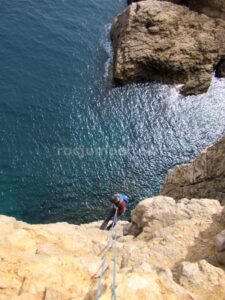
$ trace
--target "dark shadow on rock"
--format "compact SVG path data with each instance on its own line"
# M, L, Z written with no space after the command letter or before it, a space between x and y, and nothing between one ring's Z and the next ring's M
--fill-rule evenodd
M220 78L224 78L225 76L225 58L224 58L222 59L221 59L215 68L216 73L215 71L215 73L216 77Z

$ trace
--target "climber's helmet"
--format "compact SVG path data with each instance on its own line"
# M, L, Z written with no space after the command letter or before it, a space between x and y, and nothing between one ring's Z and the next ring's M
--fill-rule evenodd
M120 200L120 199L119 195L116 195L116 194L112 196L110 201L114 204L117 204Z

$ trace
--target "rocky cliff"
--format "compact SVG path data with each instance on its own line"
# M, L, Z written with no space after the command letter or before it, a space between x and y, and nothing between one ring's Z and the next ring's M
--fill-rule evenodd
M138 204L132 213L132 223L123 222L116 228L117 244L117 299L122 300L126 298L133 300L141 299L146 300L190 300L225 299L225 273L224 269L225 259L225 212L218 201L205 199L181 200L177 202L171 198L160 196L154 198L146 199ZM30 225L5 216L0 216L0 258L1 262L0 275L0 300L20 299L27 300L73 300L89 300L94 299L102 262L108 239L108 232L98 230L99 222L77 226L65 223L60 223L44 225ZM100 292L100 299L105 300L111 299L112 292L113 248L111 246Z
M212 72L218 68L222 63L225 57L225 21L221 19L215 19L196 12L184 6L165 1L149 0L130 4L115 20L112 26L111 33L112 42L114 50L114 60L113 77L115 84L122 85L132 82L142 81L146 80L172 84L183 84L181 91L184 95L197 94L206 92L211 82ZM224 76L224 72L219 72L220 76Z
M166 1L171 2L177 4L184 5L188 7L192 10L194 10L200 13L202 13L214 18L220 18L225 19L225 4L224 0L159 0L162 1ZM147 1L145 0L128 0L127 3L130 4L133 2Z
M182 164L177 166L168 172L163 186L159 194L171 196L176 199L180 199L184 197L189 198L211 198L220 200L225 205L225 137L224 137L214 145L204 150L192 163L188 164Z
M225 19L225 4L224 0L187 0L187 3L190 8L197 11L201 13L203 13L214 18L221 18Z

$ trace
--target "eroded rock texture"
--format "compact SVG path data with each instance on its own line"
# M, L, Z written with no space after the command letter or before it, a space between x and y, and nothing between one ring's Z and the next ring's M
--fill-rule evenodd
M133 300L141 299L146 300L204 300L209 299L224 300L225 290L225 274L224 270L225 258L225 253L222 246L225 241L223 232L225 228L223 208L217 200L201 199L183 199L177 202L172 198L160 196L147 199L139 203L132 213L132 223L120 222L116 230L117 242L117 300L124 300L124 297ZM77 226L66 223L60 223L44 225L30 225L5 216L0 216L0 258L1 262L0 275L0 300L44 300L48 299L73 300L81 299L86 300L94 300L102 262L108 240L108 232L99 230L100 222ZM113 253L113 245L111 244L100 292L100 300L110 300L112 295ZM123 230L129 235L123 236Z
M163 186L159 194L171 196L176 199L180 199L184 197L189 198L209 198L216 199L220 200L224 205L225 201L225 137L224 137L214 145L204 150L192 163L188 164L182 164L177 166L168 172Z
M116 85L123 85L127 83L146 80L172 84L183 84L181 91L184 95L197 94L206 92L211 82L212 72L225 55L225 22L221 19L214 19L202 14L192 11L187 7L164 1L149 0L130 4L115 20L112 26L111 35L114 51L114 65L113 78Z
M225 19L225 4L224 0L159 0L162 1L166 1L171 2L177 4L184 5L188 7L193 10L198 11L196 12L202 13L214 18L220 18ZM147 1L145 0L128 0L127 3L130 4L133 2Z
M187 4L190 8L199 12L200 13L202 13L214 18L220 18L225 19L225 4L224 0L186 0Z

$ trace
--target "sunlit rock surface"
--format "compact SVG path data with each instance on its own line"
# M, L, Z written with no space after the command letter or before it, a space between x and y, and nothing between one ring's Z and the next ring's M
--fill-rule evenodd
M117 299L124 299L124 295L132 300L141 299L150 300L163 299L224 299L225 293L224 251L217 245L223 243L223 232L225 228L223 208L217 200L201 199L183 199L177 202L172 198L160 196L147 199L139 203L132 212L131 223L121 222L116 229L117 243ZM108 232L99 230L100 221L80 226L64 223L60 223L44 225L30 225L5 216L0 216L0 257L1 261L0 276L0 300L25 299L29 300L50 299L80 299L84 300L95 299L95 295L104 254L108 239ZM100 300L111 299L112 292L113 256L113 247L111 247L108 258L100 292Z
M199 94L207 91L210 85L213 72L224 58L225 52L225 20L212 18L189 9L188 7L165 1L149 0L144 1L135 2L128 6L115 20L112 26L111 35L114 52L114 57L113 78L116 85L123 85L128 83L148 80L172 84L183 84L181 91L184 95ZM221 67L217 74L223 74Z

